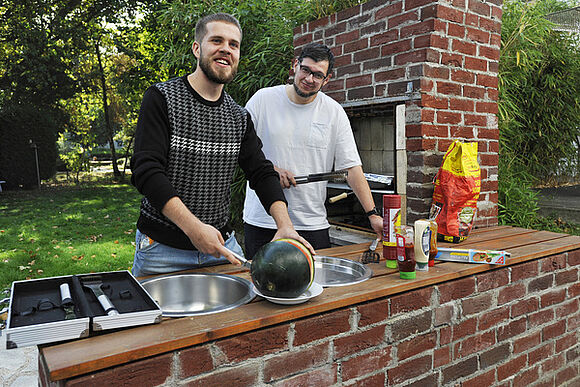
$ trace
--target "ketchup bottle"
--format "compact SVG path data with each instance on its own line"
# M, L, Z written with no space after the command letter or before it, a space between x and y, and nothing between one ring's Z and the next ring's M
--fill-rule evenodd
M398 254L397 261L398 266L401 279L416 279L416 267L414 241L414 237L413 228L408 226L399 226L399 233L396 237L403 241L404 247L404 255ZM399 248L399 242L398 245Z
M383 256L386 260L386 268L397 268L397 251L396 228L401 225L401 195L383 195Z

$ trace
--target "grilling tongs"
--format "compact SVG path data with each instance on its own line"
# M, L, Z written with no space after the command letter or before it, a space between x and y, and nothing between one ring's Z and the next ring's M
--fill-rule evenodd
M303 176L295 176L294 178L297 184L301 184L313 182L328 181L338 182L342 182L346 181L348 171L344 170L339 171L327 172L323 173L311 174Z

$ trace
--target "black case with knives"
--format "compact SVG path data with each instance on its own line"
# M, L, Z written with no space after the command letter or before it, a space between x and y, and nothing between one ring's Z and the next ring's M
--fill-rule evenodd
M12 284L6 332L6 349L86 337L106 330L161 322L162 311L131 273L127 271L117 271L20 281L16 281Z

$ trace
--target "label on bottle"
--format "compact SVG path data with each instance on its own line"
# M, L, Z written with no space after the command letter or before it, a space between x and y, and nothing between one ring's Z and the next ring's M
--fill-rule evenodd
M396 235L395 228L401 225L401 208L385 208L384 210L385 214L384 215L383 242L383 246L396 247Z

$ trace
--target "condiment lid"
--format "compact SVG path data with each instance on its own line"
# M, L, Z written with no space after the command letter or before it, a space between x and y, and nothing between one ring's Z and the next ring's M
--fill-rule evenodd
M389 268L396 269L397 267L397 262L398 261L394 260L387 259L386 262L386 267Z
M416 271L410 272L404 272L400 271L400 278L403 279L415 279L416 277Z
M400 207L401 205L401 196L399 195L383 195L383 207L391 208L396 207Z

